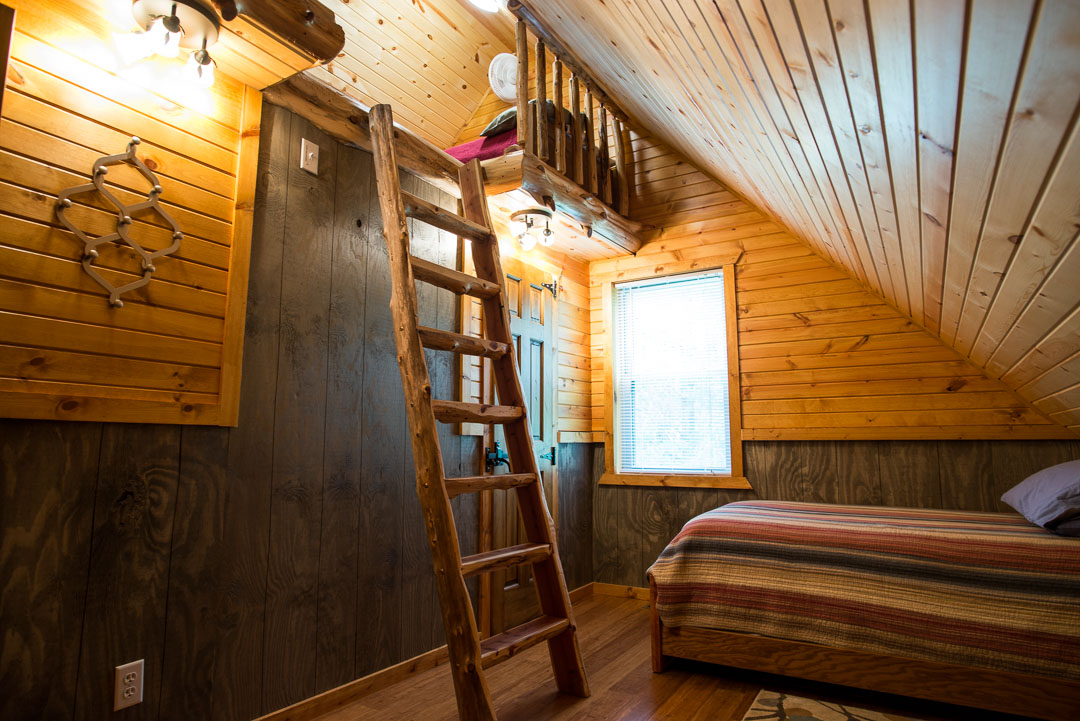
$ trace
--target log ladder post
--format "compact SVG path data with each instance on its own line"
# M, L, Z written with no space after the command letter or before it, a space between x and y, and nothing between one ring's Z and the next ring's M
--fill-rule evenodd
M464 721L494 721L495 713L483 670L546 640L557 686L562 692L587 698L589 690L577 643L576 624L557 550L555 529L549 514L532 445L522 389L512 353L510 327L498 243L488 213L481 166L476 159L459 170L463 218L400 190L392 113L389 105L376 105L371 112L371 127L378 194L392 282L391 306L398 357L412 438L418 496L421 502L443 614L460 718ZM538 618L481 641L464 578L531 562L542 615ZM458 494L514 488L528 543L461 557L450 499ZM499 476L446 478L435 423L504 424L512 473ZM434 399L423 348L492 358L499 406ZM481 299L488 338L480 339L418 325L415 280ZM411 256L407 220L411 217L471 240L476 277Z

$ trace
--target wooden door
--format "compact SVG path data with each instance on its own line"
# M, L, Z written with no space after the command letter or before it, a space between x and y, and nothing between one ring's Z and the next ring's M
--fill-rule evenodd
M526 402L535 453L542 477L549 509L555 517L557 498L556 460L553 449L556 445L554 423L556 304L552 292L541 285L550 280L544 273L515 259L509 258L503 260L514 353ZM492 634L520 624L538 615L539 609L529 564L493 575L491 608ZM492 508L493 547L498 548L527 542L517 508L515 491L496 491ZM495 438L506 448L501 428L496 428ZM506 466L500 466L496 473L507 473Z

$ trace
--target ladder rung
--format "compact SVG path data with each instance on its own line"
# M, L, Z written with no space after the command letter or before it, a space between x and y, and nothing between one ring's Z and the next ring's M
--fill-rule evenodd
M490 637L481 641L481 664L484 669L497 664L522 651L559 634L569 627L569 619L546 616L541 616L507 631Z
M471 221L454 213L450 213L427 201L421 199L403 191L402 199L407 216L450 232L460 237L468 238L475 241L486 242L492 240L493 234L489 228Z
M469 423L500 424L509 423L522 417L523 411L522 407L479 404L442 400L432 400L431 404L436 420L445 423Z
M461 563L462 576L467 577L525 563L535 563L550 557L551 553L551 544L526 543L463 557Z
M522 474L512 474L462 477L446 479L444 484L448 496L452 498L462 494L495 489L507 489L521 487L533 482L537 479L534 474L526 473Z
M500 286L495 283L479 279L475 277L411 255L411 260L414 276L417 279L447 289L459 295L468 295L483 299L497 296L500 292Z
M418 326L418 330L422 344L427 348L447 351L490 358L499 358L507 353L509 346L505 343L422 326Z

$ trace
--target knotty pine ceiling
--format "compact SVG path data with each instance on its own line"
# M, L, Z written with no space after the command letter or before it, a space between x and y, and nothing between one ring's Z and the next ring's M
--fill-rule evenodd
M514 52L513 18L504 11L494 14L483 13L463 0L320 0L335 13L347 37L344 50L336 61L308 72L369 106L381 103L392 103L395 120L441 148L452 146L459 131L466 125L488 89L487 69L491 59L500 52Z
M569 46L634 119L764 210L906 314L1062 424L1080 432L1080 145L1076 138L1080 77L1080 3L1070 0L608 0L534 0L527 3L544 25Z

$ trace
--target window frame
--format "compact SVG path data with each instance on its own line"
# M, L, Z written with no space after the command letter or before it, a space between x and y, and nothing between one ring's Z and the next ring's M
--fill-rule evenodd
M727 337L731 466L731 474L668 474L620 473L615 472L614 331L615 281L604 282L601 291L606 356L604 366L604 412L605 471L598 483L606 485L689 487L740 489L752 488L744 475L741 438L741 404L735 288L735 264L730 262L706 267L700 267L687 271L656 274L649 267L638 273L619 274L618 283L666 278L681 275L694 275L721 270L724 280L725 313Z

